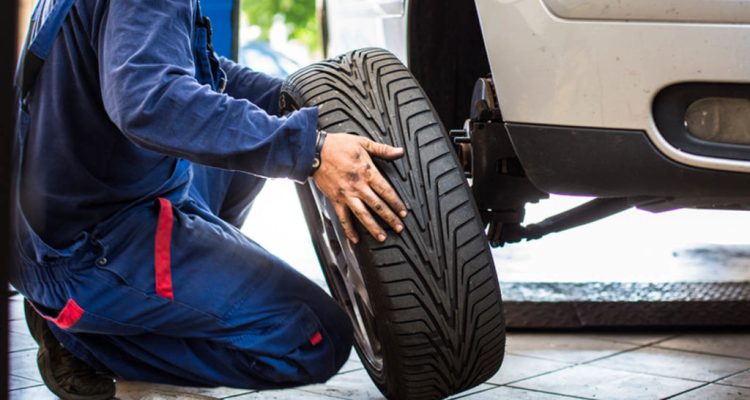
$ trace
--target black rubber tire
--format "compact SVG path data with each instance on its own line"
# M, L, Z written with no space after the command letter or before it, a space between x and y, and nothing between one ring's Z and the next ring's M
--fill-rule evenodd
M445 397L472 387L490 378L499 368L504 357L505 327L498 279L478 211L449 139L430 103L414 78L395 56L382 49L362 49L309 66L289 76L282 90L282 109L288 110L306 106L319 106L319 127L330 132L352 132L380 142L405 148L405 156L394 162L375 161L377 166L410 208L401 235L388 230L386 243L378 243L358 224L357 228L362 240L353 247L375 315L373 333L382 345L382 370L377 370L364 359L360 342L355 345L371 377L385 396L392 399L431 399ZM322 222L309 182L298 190L312 238L332 293L343 306L347 301L336 289L332 268L322 251L326 239L320 234Z

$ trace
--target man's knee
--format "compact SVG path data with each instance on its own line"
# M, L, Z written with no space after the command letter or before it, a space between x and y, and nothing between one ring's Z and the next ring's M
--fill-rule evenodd
M332 335L332 339L335 356L335 368L334 375L342 367L349 357L352 348L353 340L353 327L349 317L343 309L337 305L336 311L330 315L330 321L326 325L327 329L335 331Z
M335 307L331 307L325 314L318 314L318 318L321 323L322 328L319 334L314 335L303 347L307 349L315 349L310 353L311 357L302 356L301 363L307 371L311 380L305 383L321 383L326 381L336 374L348 359L351 351L353 340L353 330L351 322L348 316L336 303Z
M248 378L253 377L266 381L269 386L260 388L288 387L325 382L337 373L347 360L351 351L353 338L352 325L346 313L334 303L335 307L325 306L326 312L320 312L320 304L310 305L301 305L293 312L287 314L284 323L274 332L269 334L275 336L274 341L260 354L256 351L244 354L250 359L244 364L250 367Z

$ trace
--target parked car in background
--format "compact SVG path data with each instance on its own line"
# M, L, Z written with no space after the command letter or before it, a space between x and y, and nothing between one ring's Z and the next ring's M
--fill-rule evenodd
M262 71L274 77L284 78L301 67L296 61L295 61L282 53L275 50L266 42L260 41L252 41L241 46L238 53L238 62L255 70Z
M447 1L438 7L426 0L325 0L326 47L330 55L358 48L374 46L388 49L406 63L434 105L446 128L454 130L462 162L473 179L473 193L490 227L490 240L496 245L542 235L551 230L573 226L632 206L658 212L681 208L750 209L750 1L677 0L656 2L645 0L605 0L594 2L581 0ZM546 229L521 227L524 204L545 197L547 193L591 196L599 199Z

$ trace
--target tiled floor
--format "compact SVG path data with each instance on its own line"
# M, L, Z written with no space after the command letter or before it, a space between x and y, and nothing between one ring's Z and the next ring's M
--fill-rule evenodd
M705 399L733 400L750 399L750 332L726 333L512 333L508 335L507 354L502 369L485 383L455 397L476 400L497 399L548 400L571 398L586 399L676 399L680 400ZM226 388L210 389L178 387L127 382L118 382L118 398L124 400L210 399L227 398L242 400L256 399L285 400L378 399L382 397L367 375L355 354L335 377L325 384L285 390L260 392ZM11 400L42 400L55 398L42 384L36 366L36 345L26 330L20 296L11 297L10 339L11 343Z

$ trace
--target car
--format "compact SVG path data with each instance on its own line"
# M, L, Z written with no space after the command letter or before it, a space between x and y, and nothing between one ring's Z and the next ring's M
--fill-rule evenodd
M270 76L278 78L285 78L292 72L300 68L300 65L295 61L282 53L275 50L266 42L255 40L244 44L239 50L238 63L251 68L255 70L262 71Z
M375 383L388 398L440 398L471 387L491 377L503 361L505 324L500 293L489 247L539 238L634 208L656 212L688 208L746 210L750 208L750 1L679 0L654 2L643 0L491 0L431 2L424 0L324 0L322 25L326 52L334 58L295 71L287 80L282 98L283 109L290 110L306 105L319 106L321 127L334 131L348 131L406 149L404 159L377 165L410 207L404 232L383 244L366 240L355 246L346 241L329 201L310 183L299 190L310 231L332 293L355 321L356 348ZM552 194L588 196L593 200L533 225L524 225L525 207Z

